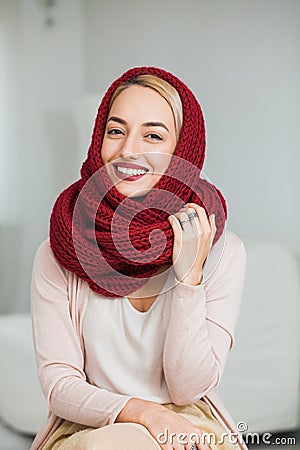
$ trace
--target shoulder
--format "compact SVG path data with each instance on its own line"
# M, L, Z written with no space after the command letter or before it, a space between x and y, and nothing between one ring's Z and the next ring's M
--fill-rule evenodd
M36 251L33 264L33 274L46 274L54 276L55 275L61 277L65 279L67 278L67 271L58 261L55 257L53 252L51 248L50 241L49 237L41 242Z
M39 244L39 245L36 252L36 257L43 258L51 256L51 252L52 252L49 238L47 238Z
M240 274L242 279L244 276L246 267L247 255L245 246L242 240L238 235L233 232L229 230L225 230L225 234L222 245L223 247L221 255L218 266L216 272L216 277L224 277L230 279L238 279Z
M51 248L49 236L48 238L41 242L36 251L34 262L35 264L39 263L40 264L55 263L59 264L55 257Z
M225 258L229 258L233 256L236 258L244 259L246 256L246 249L244 244L242 240L238 235L233 232L229 230L225 230L224 249L224 256Z
M239 272L243 273L245 271L246 261L246 250L242 239L236 234L229 230L225 230L218 241L216 243L211 250L208 260L204 267L204 280L208 282L208 284L214 283L218 280L225 282L225 280L236 276Z

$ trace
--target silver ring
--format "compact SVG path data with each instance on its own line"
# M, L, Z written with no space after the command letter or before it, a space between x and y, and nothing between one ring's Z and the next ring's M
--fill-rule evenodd
M192 212L188 214L188 218L191 220L189 221L193 220L196 216L197 218L197 213L196 212Z
M181 224L185 223L190 222L195 219L196 216L197 218L197 213L195 212L190 213L188 215L188 219L186 220L179 220Z
M191 222L192 219L187 219L189 220L179 220L179 221L181 224Z

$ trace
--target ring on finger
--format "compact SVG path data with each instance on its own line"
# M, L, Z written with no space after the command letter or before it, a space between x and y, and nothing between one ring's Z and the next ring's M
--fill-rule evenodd
M196 216L197 218L197 214L194 210L192 213L191 211L188 215L188 217L191 222L192 219L193 221Z
M195 212L190 213L188 215L188 219L186 220L180 220L181 225L182 224L185 223L190 222L195 219L196 216L197 218L197 213Z

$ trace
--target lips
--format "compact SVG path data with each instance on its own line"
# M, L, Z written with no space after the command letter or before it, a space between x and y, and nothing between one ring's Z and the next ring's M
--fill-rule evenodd
M148 169L143 166L138 165L130 163L121 163L119 164L117 163L113 165L115 174L118 178L123 180L126 179L126 181L134 181L139 179L146 175L148 171L150 169ZM117 167L121 167L126 169L139 170L147 171L146 173L139 174L133 175L127 173L123 173L118 170Z
M126 168L145 170L149 171L148 170L146 167L138 165L131 163L125 163L119 162L121 163L114 163L114 167L120 166Z

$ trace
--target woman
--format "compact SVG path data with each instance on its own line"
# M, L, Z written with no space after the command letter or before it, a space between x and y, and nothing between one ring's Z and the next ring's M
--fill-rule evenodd
M40 245L35 258L32 277L32 312L35 348L40 382L50 409L47 425L38 434L31 449L126 449L130 450L229 449L246 448L240 437L236 439L235 425L215 392L223 371L228 352L233 344L233 333L242 293L245 269L245 248L240 238L225 229L227 214L226 202L218 189L199 177L205 154L205 129L201 108L191 91L177 78L168 72L152 67L130 69L113 83L105 95L99 108L89 152L81 170L81 178L62 192L56 201L51 216L49 238Z

